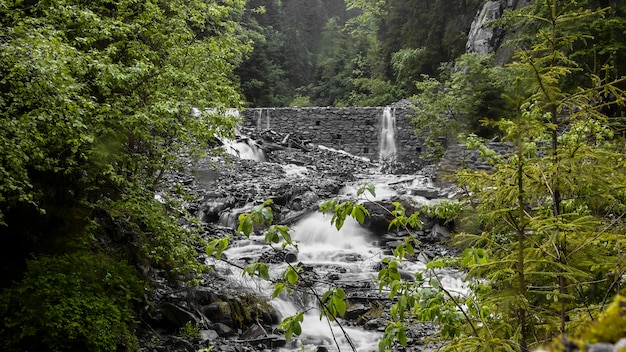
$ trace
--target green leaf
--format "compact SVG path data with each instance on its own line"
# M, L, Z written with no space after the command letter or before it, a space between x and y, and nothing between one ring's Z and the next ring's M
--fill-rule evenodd
M224 238L211 240L207 245L205 250L208 255L213 256L214 256L219 260L221 259L221 255L226 248L228 247L229 243L229 236Z
M246 236L249 237L250 235L253 231L254 226L253 225L253 220L251 216L245 214L241 214L239 217L240 222L238 226L238 232L242 233Z
M273 213L271 208L269 207L264 207L261 212L262 212L263 217L268 224L272 224L273 220Z
M296 284L299 278L299 276L293 267L289 266L286 270L284 276L282 277L286 277L287 281L289 284L294 285Z
M279 326L279 328L285 331L285 337L287 340L291 339L292 335L299 335L302 333L301 324L303 321L304 315L303 311L296 314L297 315L287 317L283 320Z
M334 311L336 312L336 316L344 316L346 311L346 303L343 298L338 297L340 296L334 295L333 297L333 301Z
M267 265L263 263L251 263L253 264L246 265L243 270L242 275L248 274L250 276L257 276L263 279L268 281L270 280L269 273L269 269Z
M407 340L406 331L404 326L401 326L398 330L398 336L397 334L398 340L402 346L406 346L407 344Z
M355 206L352 210L351 216L357 220L360 224L363 224L365 220L365 213L363 210L362 205L358 205L360 206Z
M277 297L284 291L285 287L285 285L284 284L279 282L274 285L274 289L272 293L272 298L276 298Z
M269 244L276 243L280 242L280 239L278 235L278 230L275 226L271 226L267 231L264 238L265 242Z
M375 190L375 186L367 183L358 188L356 193L357 197L360 197L366 191L370 193L374 198L376 197Z

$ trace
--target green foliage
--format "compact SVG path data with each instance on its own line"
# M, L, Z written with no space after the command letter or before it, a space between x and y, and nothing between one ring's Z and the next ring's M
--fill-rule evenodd
M293 316L287 317L283 320L279 326L280 329L284 330L285 334L285 338L288 340L294 335L300 335L302 332L301 324L304 318L304 312L300 312Z
M269 272L269 268L266 264L262 263L251 263L253 264L246 265L246 266L243 271L243 274L247 274L251 276L257 276L265 280L270 280Z
M351 106L384 106L389 105L401 99L402 95L401 91L394 82L375 78L358 77L351 79L354 87L349 96L348 101Z
M248 101L255 106L269 106L304 105L292 103L294 92L309 97L311 103L320 106L378 106L387 105L415 93L414 81L418 80L421 74L435 74L440 62L450 61L464 52L466 37L474 14L482 4L482 0L462 1L424 1L408 2L393 0L356 0L294 1L288 2L256 0L249 2L248 9L254 10L262 6L264 11L246 11L245 24L254 42L255 50L237 71L242 80L243 91Z
M587 321L595 318L605 298L619 292L622 269L619 235L623 230L620 219L625 211L623 141L618 138L606 113L611 105L623 106L625 93L620 89L622 81L613 67L605 66L597 70L584 70L581 47L589 37L584 27L595 13L568 1L550 0L508 15L508 20L522 18L524 28L535 28L536 32L517 55L518 60L510 67L493 69L479 57L465 56L459 60L465 69L449 69L442 82L428 77L419 83L418 125L426 125L431 120L432 125L447 133L464 129L479 132L477 121L487 117L486 131L501 131L501 138L517 147L514 153L503 156L490 149L474 134L466 142L494 167L489 172L463 170L458 175L459 185L468 193L464 201L422 209L428 215L461 221L463 215L471 215L478 231L456 235L455 240L465 248L460 258L431 261L412 283L402 279L399 269L403 258L419 250L419 242L410 236L394 250L394 259L386 259L378 277L380 290L386 289L395 302L390 311L392 319L379 346L381 350L389 348L395 339L403 344L406 323L412 319L436 321L441 325L440 335L446 342L444 349L451 351L524 351L559 334L575 332ZM469 293L463 294L450 292L441 285L437 272L444 267L463 268L468 271ZM410 218L395 204L393 225L405 226ZM505 92L496 107L475 108ZM329 208L345 213L343 204L329 203ZM612 337L602 337L610 341L623 334Z
M349 56L345 50L347 41L343 36L341 29L347 17L345 5L342 0L289 1L291 2L253 0L248 2L243 20L244 25L253 41L254 50L237 70L246 100L255 107L280 106L332 105L343 100L350 90L344 86L349 80L341 80L351 72L348 66ZM293 101L297 96L310 98L310 102L303 100ZM263 7L263 12L254 10Z
M465 205L461 202L454 200L443 200L431 205L427 205L421 208L421 212L429 217L443 220L447 223L454 220L459 218L461 213L465 210Z
M613 300L603 311L599 316L596 322L592 323L589 327L580 334L579 339L587 343L607 342L611 343L615 343L621 339L626 335L626 314L625 310L626 304L626 298L623 296L617 295Z
M300 94L296 94L294 98L290 104L288 105L291 107L303 107L314 106L312 105L310 97L301 95Z
M205 241L193 227L186 227L180 226L180 221L185 219L192 224L194 219L184 210L180 200L174 197L166 197L164 193L158 200L149 194L137 194L125 193L116 202L99 201L98 205L109 210L111 217L124 225L123 231L129 236L128 240L132 242L139 250L135 254L139 262L145 265L152 265L167 269L172 274L190 279L207 270L206 266L196 260L197 252L196 247L206 246ZM219 249L223 249L222 245Z
M323 312L321 318L325 315L329 317L330 320L334 320L339 317L342 317L345 313L347 308L346 301L346 295L343 289L339 288L336 288L331 290L326 291L322 296L321 300L323 304Z
M200 329L197 325L190 322L187 322L184 326L179 329L179 336L184 339L191 339L200 337Z
M426 136L425 144L427 156L437 158L442 155L447 143L456 143L458 133L474 133L486 137L490 137L494 131L481 126L480 121L484 119L496 119L509 117L510 113L505 108L505 101L501 96L511 89L514 71L492 66L492 58L476 54L465 54L456 59L454 64L446 64L441 67L441 79L436 79L425 74L420 81L416 82L417 94L411 98L415 103L415 114L412 120L416 127L416 133Z
M407 341L406 332L406 327L400 322L394 322L387 325L385 329L383 337L379 343L379 351L386 351L388 346L391 346L396 338L401 345L406 346Z
M395 208L390 212L393 217L388 227L390 229L394 227L397 228L422 228L422 223L419 217L419 212L415 212L407 216L406 214L406 210L403 205L399 202L392 202Z
M270 225L273 221L273 216L272 209L268 206L272 203L272 199L265 200L265 202L254 207L252 211L249 213L240 214L238 218L239 222L238 226L237 231L243 234L248 237L253 233L254 227L262 225L266 222Z
M96 255L89 253L77 253L53 257L40 257L29 261L27 270L23 280L10 289L3 290L0 300L0 313L2 317L3 335L2 350L7 351L40 350L61 351L73 350L96 351L118 351L121 345L128 350L133 350L137 347L133 329L138 319L135 312L143 304L144 294L144 284L137 279L137 274L131 267L102 255Z
M205 249L207 254L210 256L215 256L219 261L221 258L221 256L224 250L228 248L229 242L230 237L223 237L225 238L215 239L209 241Z
M518 60L509 68L518 75L508 99L515 111L515 118L489 122L502 131L502 138L517 148L511 155L500 156L472 137L467 146L479 147L480 152L494 167L490 172L463 170L458 175L459 184L468 192L466 202L476 210L473 215L481 221L483 232L461 234L455 239L466 247L461 262L468 270L468 277L489 282L493 288L475 284L472 299L477 305L467 305L470 318L481 324L473 324L475 340L468 347L468 341L455 340L450 346L450 350L484 348L485 342L509 340L508 349L526 351L534 343L548 341L554 336L574 331L588 319L593 319L606 296L615 294L616 281L603 281L608 274L613 278L621 255L616 239L620 230L607 214L617 210L621 214L624 210L624 198L613 191L626 185L626 177L621 166L621 143L610 129L603 108L606 92L611 92L614 103L623 104L624 94L616 85L619 81L606 80L589 71L584 73L591 82L580 81L580 87L568 87L569 79L578 79L581 68L569 55L571 48L585 38L585 25L592 12L575 6L571 2L553 0L537 3L535 7L510 14L511 18L521 18L537 25L538 31L531 44L517 53Z
M11 309L3 322L3 338L14 349L26 348L50 350L113 350L119 342L133 348L133 319L130 301L143 299L143 291L134 288L137 273L124 271L118 259L146 267L158 266L189 279L204 269L196 260L196 247L204 245L181 203L180 185L162 186L166 174L182 169L181 156L200 156L219 138L232 136L236 122L224 109L241 105L233 71L250 49L238 23L244 1L127 1L105 2L64 0L29 3L2 0L0 4L0 164L0 225L9 242L19 243L14 252L0 256L0 285L20 309L29 313L20 315ZM108 253L89 256L85 252ZM36 257L25 268L27 258ZM20 332L19 323L28 329ZM41 268L49 264L50 272ZM116 281L120 275L125 283Z
M392 54L391 59L391 64L396 75L396 83L406 89L410 86L413 85L415 80L425 71L424 67L428 61L428 53L426 48L422 47L421 48L411 49L402 49Z
M352 217L360 223L364 223L365 216L369 216L369 212L365 206L352 201L340 202L336 200L331 200L324 202L320 205L320 209L323 213L332 212L331 224L333 224L338 230L342 228L346 218L350 215Z

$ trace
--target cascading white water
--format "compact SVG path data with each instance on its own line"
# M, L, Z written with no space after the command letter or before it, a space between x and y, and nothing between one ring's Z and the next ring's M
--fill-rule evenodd
M397 152L396 146L395 135L396 123L395 108L385 107L382 114L381 121L381 130L379 138L379 160L394 160Z
M313 287L320 296L328 288L339 287L346 287L346 292L367 295L368 289L373 295L379 291L376 282L379 263L387 256L379 245L372 241L371 233L351 218L347 218L341 230L337 230L330 222L331 216L317 212L313 212L291 226L292 239L298 243L297 261L313 275L313 280L301 278L314 286L302 285L305 291ZM289 296L285 294L271 300L272 304L282 319L302 311L306 311L302 328L302 334L285 346L281 351L315 350L319 347L323 347L330 351L351 351L352 347L337 324L320 318L320 313L315 304L316 299L307 291ZM411 189L428 185L428 179L414 175L373 175L367 180L376 185L378 200L389 199L399 194L408 194ZM264 235L255 233L251 238L234 241L224 254L232 260L242 259L244 264L256 261L270 249L264 243ZM343 327L358 352L367 352L378 349L377 345L382 337L382 332L347 326L344 322ZM244 277L235 269L228 267L223 270L232 273L232 280L269 295L273 289L267 282L261 282ZM461 276L453 273L441 272L439 276L441 283L450 292L461 292L465 290ZM406 273L421 272L425 270L426 262L423 258L415 261L402 261L400 269ZM288 264L270 264L270 276L278 279ZM347 185L342 194L356 197L355 185ZM416 202L422 202L416 198Z
M260 162L268 161L264 151L257 145L255 141L247 137L243 137L236 140L223 139L222 141L224 150L229 154L237 157L241 159L252 160ZM239 118L240 114L239 110L235 109L229 109L225 112L225 116L229 116ZM237 127L235 131L238 136L240 131Z
M323 278L332 272L341 272L341 278L333 281L333 284L346 283L373 282L376 277L375 264L382 260L382 250L368 241L370 233L351 218L347 219L340 231L330 224L330 217L318 212L314 212L291 227L292 239L298 243L298 260L302 265L314 267L316 276ZM377 350L377 344L383 335L377 331L369 331L356 327L342 326L349 337L345 336L337 323L321 319L314 297L311 292L300 292L297 296L282 295L272 300L272 304L282 318L293 315L300 311L306 311L302 328L302 334L281 351L300 351L302 345L305 350L314 350L322 345L329 351L337 351L336 341L341 351L351 351L348 337L359 352L366 352ZM231 258L256 258L268 248L263 245L263 236L253 235L250 239L234 243L226 250L225 255ZM232 279L265 292L271 292L272 288L265 282L252 281L242 278L241 274L233 273ZM287 264L271 264L270 275L275 278L286 269ZM315 290L320 296L331 287L323 284L315 284Z
M316 211L292 226L293 239L298 242L298 260L305 265L312 265L320 277L324 277L337 268L341 268L341 277L339 281L335 280L334 285L340 282L374 282L376 275L372 268L381 260L381 250L368 241L370 233L358 224L354 219L348 218L341 229L337 230L330 222L330 215L326 216ZM382 335L375 331L366 331L360 328L344 327L347 337L343 333L337 324L321 319L319 310L314 308L307 311L302 328L303 333L299 338L303 345L314 349L318 346L324 346L330 351L336 351L335 338L341 350L352 350L347 339L352 341L358 351L371 351L377 349L377 344ZM293 302L286 300L278 300L275 304L276 309L286 316L296 314L296 306ZM331 288L322 286L316 289L320 295L327 289Z
M263 150L258 147L254 141L248 138L244 138L237 141L227 140L223 141L224 148L226 152L237 157L241 159L252 160L262 162L267 160L266 156Z
M269 130L270 128L270 113L269 109L267 109L259 108L256 112L257 121L256 125L257 129L257 131L265 130ZM264 127L263 120L264 115L263 113L265 110L265 125Z

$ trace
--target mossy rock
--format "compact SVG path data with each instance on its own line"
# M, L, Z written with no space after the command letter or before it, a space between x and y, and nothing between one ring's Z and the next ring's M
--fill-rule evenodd
M597 321L581 334L580 340L585 341L585 343L605 342L614 343L618 341L622 338L626 337L626 297L619 295L614 298L613 302L609 305L599 317Z
M621 339L626 337L626 297L617 294L612 303L608 305L595 321L582 328L576 336L570 337L560 337L556 338L548 345L543 347L542 351L568 351L579 350L583 352L589 351L591 346L595 344L595 349L599 345L607 344L609 346L616 343ZM626 348L621 348L619 352L626 352Z
M223 323L233 328L247 328L252 324L260 320L268 324L276 323L274 318L276 314L273 308L266 298L249 293L239 293L231 295L215 295L210 297L211 303L202 307L202 311L211 321ZM206 299L202 301L206 302Z

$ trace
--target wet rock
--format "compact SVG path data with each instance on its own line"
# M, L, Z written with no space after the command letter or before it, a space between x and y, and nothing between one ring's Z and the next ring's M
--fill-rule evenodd
M408 190L409 195L419 196L423 197L427 199L436 199L441 198L440 190L438 188L432 187L422 187L418 188L412 188Z
M202 311L208 319L214 322L218 322L229 326L233 326L233 322L231 308L229 302L214 302L206 306L202 307Z
M240 336L240 339L249 340L256 339L262 336L266 336L266 331L260 325L256 324L254 324Z
M345 313L345 319L351 320L355 320L359 318L361 316L369 312L370 308L360 303L359 303L351 305L349 308L348 307Z
M202 341L209 341L217 339L219 336L219 334L214 330L200 330L200 337Z
M591 352L614 352L615 350L613 344L607 343L596 343L594 344L589 344L585 345L586 351Z
M435 224L425 235L420 238L422 240L429 243L441 243L447 241L451 238L451 231L444 226L439 224Z
M173 341L170 346L171 346L172 350L178 351L182 351L195 352L196 348L193 343L185 339L176 337L172 337Z
M289 208L293 210L299 211L316 205L319 201L319 196L312 191L307 191L302 194L294 196L291 200L289 204Z
M245 342L251 345L254 345L260 349L272 349L272 350L286 346L287 342L285 338L281 336L275 335L266 335L268 336L257 337L259 338L245 340Z
M287 249L269 248L262 253L259 259L259 262L266 263L295 263L298 259L298 252L292 249Z
M234 336L236 333L236 331L227 325L222 323L216 323L212 325L211 324L212 331L213 330L221 337L225 337Z
M614 349L617 351L622 351L622 349L626 349L626 337L624 338L622 338L615 344Z
M365 330L372 330L381 331L381 332L385 330L386 322L386 320L382 318L375 318L377 319L372 319L367 321L364 325Z
M171 303L164 303L161 307L161 311L164 317L172 324L177 327L184 327L187 323L198 324L200 320L192 313L178 306Z
M237 201L232 195L228 197L223 197L212 199L209 198L208 200L201 202L197 216L205 223L219 222L221 213L225 210L234 207Z
M220 345L212 350L212 351L221 352L240 352L243 350L234 346L228 345Z

